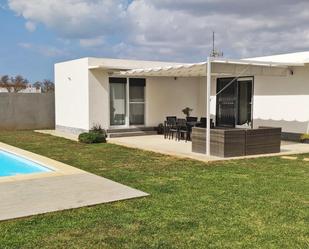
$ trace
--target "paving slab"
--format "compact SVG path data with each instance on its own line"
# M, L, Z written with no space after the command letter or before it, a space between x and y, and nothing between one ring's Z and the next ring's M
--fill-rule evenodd
M80 174L57 176L38 179L34 179L0 183L0 220L5 220L23 217L57 211L82 207L140 197L149 195L143 192L104 178L88 173L82 173Z
M71 166L40 155L11 146L0 142L0 150L6 151L29 160L31 160L51 169L50 172L16 175L12 176L0 177L0 220L5 220L23 217L50 212L82 207L134 198L146 196L149 194L99 176L90 173Z
M280 158L284 159L291 160L297 160L297 157L289 156L283 156Z
M70 133L58 131L56 130L35 130L35 132L45 134L54 136L63 138L68 139L74 141L78 141L78 135Z

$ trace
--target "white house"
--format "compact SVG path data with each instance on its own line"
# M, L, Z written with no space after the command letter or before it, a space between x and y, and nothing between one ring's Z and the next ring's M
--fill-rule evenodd
M94 124L100 124L103 128L108 129L139 127L153 127L164 121L166 116L174 116L183 117L182 108L189 107L193 109L192 116L205 117L208 105L212 118L217 126L234 127L245 127L271 126L282 127L285 136L292 138L309 132L309 52L296 53L254 58L240 60L212 58L211 63L203 62L193 64L109 59L91 58L84 58L55 64L56 129L72 133L78 133L89 130ZM207 104L206 82L207 70L211 70L209 81L210 95L209 104Z
M28 86L24 89L21 90L17 93L41 93L41 88L37 88L30 85ZM0 88L0 93L8 93L8 92L7 88L1 87ZM12 90L13 92L13 89Z

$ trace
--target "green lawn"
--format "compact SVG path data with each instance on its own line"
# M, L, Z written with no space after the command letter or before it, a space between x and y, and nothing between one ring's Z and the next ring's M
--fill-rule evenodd
M178 159L154 153L108 144L85 145L63 139L30 132L0 132L0 141L43 155L150 193L149 197L48 214L0 223L0 248L148 248L290 248L309 248L309 162L284 160L276 157L220 162L207 164L192 160Z

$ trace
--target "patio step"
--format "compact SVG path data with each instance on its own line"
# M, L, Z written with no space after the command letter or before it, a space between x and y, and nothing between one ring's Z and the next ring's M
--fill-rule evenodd
M109 129L108 128L107 133L115 133L130 132L147 131L155 131L155 127L136 127L132 128L119 128Z
M127 137L138 136L153 135L157 134L157 130L156 132L155 127L136 127L134 128L127 128L111 129L107 130L108 136L108 137L112 138L121 137Z
M111 138L128 137L138 136L155 135L157 134L157 131L153 131L155 130L151 131L136 131L122 132L118 132L108 133L108 137Z

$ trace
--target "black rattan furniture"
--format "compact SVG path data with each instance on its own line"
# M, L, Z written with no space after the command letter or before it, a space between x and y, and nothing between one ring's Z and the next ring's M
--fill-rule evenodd
M276 153L280 152L281 132L281 128L261 127L257 129L210 129L210 151L211 155L222 157L232 157L250 155L265 154L272 153ZM206 152L206 128L194 127L192 134L192 151L205 154Z
M266 154L267 153L279 153L280 151L281 137L281 128L261 127L258 128L260 129L250 129L246 130L246 155Z
M207 119L205 117L201 117L201 118L197 125L196 125L197 127L206 128L207 124ZM210 119L210 127L213 128L214 128L214 124L213 119Z

